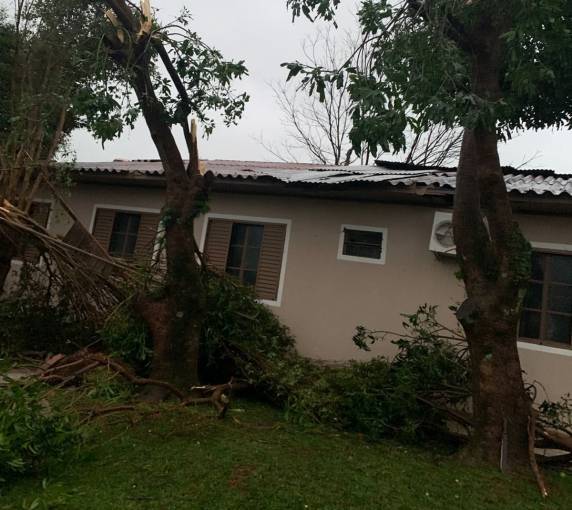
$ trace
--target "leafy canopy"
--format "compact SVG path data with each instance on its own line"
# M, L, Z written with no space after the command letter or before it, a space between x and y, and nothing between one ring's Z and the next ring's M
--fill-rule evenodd
M181 124L191 114L197 117L207 134L211 134L217 119L222 119L226 125L237 123L250 97L245 93L236 93L233 88L233 81L245 77L248 73L244 61L227 61L220 52L206 44L198 34L192 30L192 15L185 8L178 17L167 24L160 25L153 13L153 28L149 43L145 49L146 55L133 54L133 59L124 66L107 57L105 44L100 44L98 52L93 56L98 65L93 81L85 88L76 106L86 120L85 125L95 136L105 142L118 136L126 126L132 127L141 110L130 84L134 78L133 69L141 59L150 59L152 84L158 99L163 105L169 125ZM152 41L160 41L186 93L182 95L169 78L160 58L158 47ZM103 22L100 42L106 36L123 38L130 37L128 33L107 20L99 12L99 17ZM141 22L146 19L142 12L134 10Z
M102 142L114 139L127 127L133 126L141 111L130 85L134 60L126 70L108 57L104 39L107 33L117 34L117 29L105 15L107 4L100 0L19 0L15 5L15 13L3 16L0 24L0 133L12 133L16 144L16 133L27 134L26 113L35 108L41 110L42 121L47 129L53 129L62 109L67 109L66 133L76 128L86 128ZM234 93L232 81L248 75L244 62L226 60L219 51L209 46L191 29L192 17L186 9L180 16L163 26L154 20L152 37L161 40L187 92L186 97L182 98L166 75L154 45L149 44L146 50L151 61L153 85L172 126L192 113L202 122L206 133L210 133L220 118L228 125L240 119L249 95Z
M405 145L404 130L409 126L418 132L433 124L469 127L480 125L498 129L499 136L509 136L512 130L570 126L572 109L572 0L474 0L434 0L422 2L418 0L362 0L358 14L363 36L362 50L368 46L372 64L365 73L355 65L360 56L360 49L339 69L316 68L297 62L283 64L289 71L289 79L299 75L309 92L323 94L326 82L341 83L343 75L348 75L352 83L350 93L357 106L354 112L354 127L350 135L355 150L359 151L361 143L366 142L373 153L380 147L385 151L403 149ZM481 23L495 23L503 29L499 42L502 66L500 98L488 98L473 88L473 52L471 35L477 32ZM286 0L295 17L304 15L311 19L332 19L339 0Z

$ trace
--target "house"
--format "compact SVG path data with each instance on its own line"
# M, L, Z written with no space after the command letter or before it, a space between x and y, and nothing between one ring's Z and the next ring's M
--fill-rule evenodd
M463 285L457 280L451 226L455 169L419 167L387 162L367 167L340 167L317 165L227 161L204 161L203 168L215 176L210 203L210 212L196 221L197 240L212 265L254 286L260 299L270 307L295 334L301 354L329 361L360 360L372 355L391 355L394 348L390 343L377 344L370 354L357 350L351 339L357 326L401 332L403 313L412 313L423 303L439 305L442 321L454 325L454 318L448 307L463 300ZM557 174L548 170L518 170L506 168L506 181L518 222L535 249L534 270L519 335L519 351L528 381L540 381L552 399L572 391L572 175ZM139 160L76 164L75 185L69 193L68 202L82 222L114 256L152 257L164 196L164 183L160 161ZM70 228L55 206L48 221L53 232L63 234Z

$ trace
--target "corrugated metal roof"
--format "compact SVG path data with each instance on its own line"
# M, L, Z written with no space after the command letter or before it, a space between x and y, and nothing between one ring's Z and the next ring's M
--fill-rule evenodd
M264 179L289 185L322 185L339 186L358 183L413 186L425 186L449 189L455 189L456 175L454 169L418 167L382 162L378 162L376 166L340 166L313 164L259 162L216 160L206 160L202 162L206 170L221 179L252 180ZM519 171L508 167L504 172L508 190L524 194L531 193L538 195L549 194L556 196L565 195L572 196L572 175L558 175L552 171L542 170L537 171L531 170ZM75 168L83 174L142 176L162 176L163 170L159 160L136 160L93 163L77 163Z

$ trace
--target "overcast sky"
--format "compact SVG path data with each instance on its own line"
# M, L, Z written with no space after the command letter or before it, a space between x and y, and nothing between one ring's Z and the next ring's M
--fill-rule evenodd
M236 85L238 90L246 90L252 97L243 118L237 126L228 128L220 125L209 139L202 140L200 145L201 157L211 159L276 160L258 143L261 136L267 141L279 144L284 135L279 113L269 84L285 79L287 73L279 66L283 62L301 58L301 44L305 38L312 35L317 27L302 18L293 24L284 0L152 0L152 4L160 9L160 16L164 22L174 17L184 5L191 10L194 18L194 29L211 45L222 51L226 59L245 59L251 76ZM519 166L526 162L528 168L552 168L562 172L572 170L572 163L567 162L572 144L572 133L551 131L521 134L500 149L503 164ZM158 157L145 126L140 122L135 130L124 134L120 140L106 144L104 149L85 132L76 132L72 141L78 161L107 161L117 158L141 159ZM353 0L347 0L339 15L340 26L347 31L354 26Z

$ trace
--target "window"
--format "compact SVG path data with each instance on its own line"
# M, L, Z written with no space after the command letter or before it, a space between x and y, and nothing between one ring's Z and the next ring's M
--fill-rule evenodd
M570 346L572 341L572 256L557 254L534 252L532 262L532 277L526 297L520 323L519 337L524 340L561 346L565 345Z
M255 286L256 282L261 249L264 229L264 225L233 223L231 237L226 266L226 272L236 277L246 284Z
M109 254L115 257L130 258L134 256L141 218L140 214L118 212L115 216L109 244Z
M30 207L29 212L30 218L43 227L47 229L51 212L51 202L33 202ZM36 247L29 243L23 242L19 250L19 254L16 258L32 264L37 264L40 259L40 253Z
M158 212L131 210L127 209L121 210L104 207L97 207L95 213L92 234L102 248L106 250L111 256L137 261L139 263L147 263L152 260L157 240L159 220L160 216Z
M206 261L210 267L222 273L231 274L246 284L254 287L257 297L269 304L279 306L281 302L281 293L284 270L289 224L289 220L278 220L250 217L207 214L202 248Z
M340 240L338 255L338 259L343 260L366 262L384 264L385 258L387 230L383 228L378 228L346 225L342 225L342 230Z

